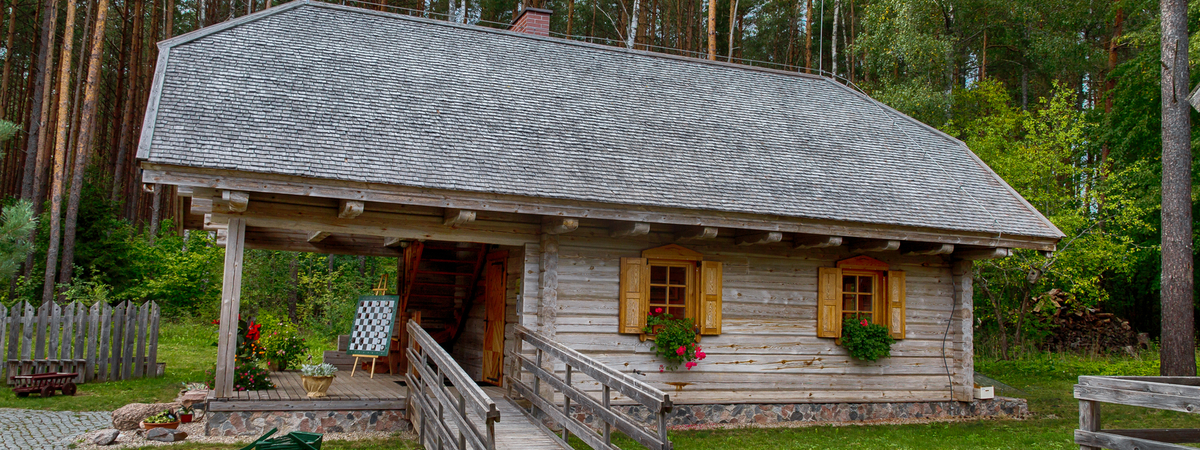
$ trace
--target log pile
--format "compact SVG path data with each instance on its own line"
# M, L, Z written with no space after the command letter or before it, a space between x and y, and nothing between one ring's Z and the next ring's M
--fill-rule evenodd
M1073 295L1054 288L1039 299L1039 306L1050 309L1052 314L1049 320L1052 334L1042 343L1043 350L1080 353L1099 353L1132 352L1138 343L1138 333L1130 326L1129 322L1118 317L1111 313L1102 312L1097 308L1084 307L1074 300Z

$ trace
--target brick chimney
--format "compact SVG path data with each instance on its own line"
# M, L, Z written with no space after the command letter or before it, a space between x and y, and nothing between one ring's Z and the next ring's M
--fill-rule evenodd
M522 10L520 14L510 27L509 30L536 35L545 36L549 36L550 18L553 12L552 10L537 8L527 7Z

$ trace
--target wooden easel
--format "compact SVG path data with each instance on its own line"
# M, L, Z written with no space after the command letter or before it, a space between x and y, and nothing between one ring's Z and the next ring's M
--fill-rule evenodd
M351 355L355 357L355 362L352 368L351 377L353 377L356 370L359 364L359 358L370 358L372 363L370 373L370 378L374 379L373 378L374 373L375 369L375 364L378 358L378 355Z

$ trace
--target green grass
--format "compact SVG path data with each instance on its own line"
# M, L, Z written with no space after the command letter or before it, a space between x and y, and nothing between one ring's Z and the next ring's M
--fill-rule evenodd
M79 385L76 396L57 395L44 399L35 394L20 399L9 389L0 389L0 408L16 408L50 410L93 411L110 411L132 402L151 403L172 401L181 389L184 382L202 382L205 377L204 371L212 367L216 359L216 334L212 325L163 323L160 329L157 361L166 362L166 373L163 377L99 383L91 382Z
M991 419L911 425L860 425L762 429L758 428L674 431L670 435L677 449L998 449L1073 449L1072 432L1077 426L1078 402L1072 398L1072 386L1080 375L1158 375L1158 354L1146 353L1140 358L1118 357L1085 357L1055 354L1039 354L1012 361L976 358L976 370L1002 383L997 389L998 395L1026 398L1029 402L1031 417L1025 420ZM211 368L216 358L216 328L207 324L164 324L160 333L159 360L167 362L166 377L103 383L87 383L79 386L79 394L73 397L57 396L44 400L35 395L17 399L9 389L0 390L0 407L81 411L112 410L131 402L165 402L174 399L183 382L203 381L205 370ZM1181 413L1105 404L1101 413L1105 428L1200 428L1200 418ZM398 436L389 439L352 442L329 442L323 447L330 450L407 449L420 448L411 439ZM316 354L333 347L333 343L309 337L309 347ZM200 449L239 449L241 445L188 445ZM627 450L641 447L627 439L618 439L616 443ZM587 448L576 440L576 448Z

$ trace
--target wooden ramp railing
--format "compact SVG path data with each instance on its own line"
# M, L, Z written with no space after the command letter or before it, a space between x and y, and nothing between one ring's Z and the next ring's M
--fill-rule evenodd
M410 320L406 325L409 336L407 381L408 391L408 415L419 435L420 441L426 448L437 449L447 448L459 450L470 448L480 450L495 450L495 423L501 418L495 402L473 381L444 349L416 322ZM484 430L480 430L474 420L469 417L469 412L474 412L484 423Z
M535 360L512 352L507 354L519 363L515 375L505 377L509 387L531 403L531 415L537 417L536 410L562 426L561 440L565 443L571 433L594 449L617 449L611 442L611 433L614 428L651 450L671 450L672 445L667 436L666 415L673 406L668 395L642 381L608 367L597 361L521 326L517 326L515 332L518 339L535 350ZM641 404L657 417L657 429L654 433L630 416L611 406L611 396L614 389L624 396ZM598 400L572 385L572 375L577 370L602 384L602 398ZM571 411L572 403L589 410L604 421L602 433L598 433L579 421ZM565 364L565 377L561 378L541 367L547 355ZM543 381L564 396L561 406L538 395ZM532 387L522 381L520 373L522 369L534 374Z
M1074 387L1075 398L1079 400L1079 415L1080 427L1074 433L1074 440L1081 450L1112 449L1183 450L1196 448L1192 446L1174 445L1181 443L1200 443L1200 429L1101 429L1100 404L1106 403L1126 405L1196 414L1200 412L1200 377L1121 377L1079 376L1079 382Z

